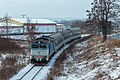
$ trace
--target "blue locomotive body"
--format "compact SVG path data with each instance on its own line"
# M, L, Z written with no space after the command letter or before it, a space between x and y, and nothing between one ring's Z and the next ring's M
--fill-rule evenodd
M41 62L45 62L44 63L48 62L54 53L58 51L61 47L65 45L71 41L81 37L81 29L77 28L72 28L74 29L68 29L55 34L51 35L47 37L43 36L39 38L38 38L34 41L32 42L31 47L31 63L34 63L39 62L37 63Z

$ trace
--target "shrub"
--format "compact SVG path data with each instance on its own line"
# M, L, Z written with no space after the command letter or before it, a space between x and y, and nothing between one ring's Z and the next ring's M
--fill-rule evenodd
M14 42L14 41L7 38L0 38L0 52L6 52L4 53L8 52L6 53L11 53L15 51L20 51L20 46L16 43L18 42Z
M3 60L1 66L2 66L0 70L0 80L9 80L9 78L10 78L18 72L24 65L22 65L16 64L17 60L16 57L7 57L7 58Z
M112 40L109 45L109 47L116 47L114 46L119 47L120 47L120 40Z

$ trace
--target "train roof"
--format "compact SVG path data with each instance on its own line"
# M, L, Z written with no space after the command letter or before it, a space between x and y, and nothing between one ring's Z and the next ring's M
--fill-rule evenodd
M60 33L56 33L56 34L50 36L50 38L54 39L55 40L60 38L64 36Z
M59 32L64 35L70 33L72 31L68 30L64 30Z
M72 28L70 29L67 30L74 31L81 31L81 28Z
M50 38L48 37L50 36L42 36L40 37L35 39L32 43L37 43L41 42L48 43Z
M46 42L50 40L51 39L57 40L57 39L61 38L65 35L69 33L72 33L81 31L81 29L79 28L72 28L70 29L64 30L52 35L48 36L42 36L34 40L36 41L40 41L38 40L45 41L46 41Z
M41 36L41 37L35 39L35 40L46 39L44 40L49 40L49 36Z

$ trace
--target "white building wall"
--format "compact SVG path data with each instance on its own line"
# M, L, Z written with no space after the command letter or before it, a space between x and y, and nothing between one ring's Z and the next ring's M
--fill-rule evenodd
M9 34L14 33L23 33L23 28L10 28L9 30L8 28L8 33L11 33ZM0 31L1 34L6 34L7 33L6 30L7 29L1 28Z
M36 26L36 28L35 32L41 32L46 33L53 32L57 32L56 26Z
M6 29L0 29L0 34L5 34L6 33Z
M12 28L14 29L9 29L9 33L23 33L23 28Z

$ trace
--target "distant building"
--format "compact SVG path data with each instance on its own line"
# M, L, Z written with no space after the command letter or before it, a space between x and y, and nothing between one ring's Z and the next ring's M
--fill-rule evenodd
M26 18L28 19L24 18L3 18L5 19L1 19L0 22L0 34L3 34L1 35L6 34L11 34L15 36L12 36L18 39L18 35L23 38L27 37L27 35L25 36L23 36L23 34L27 34L29 29L35 28L34 29L33 31L37 34L38 34L37 37L41 36L42 34L46 35L50 35L50 34L58 32L57 31L57 23L53 21L46 19L34 19Z
M57 24L57 32L64 30L65 28L63 24Z

